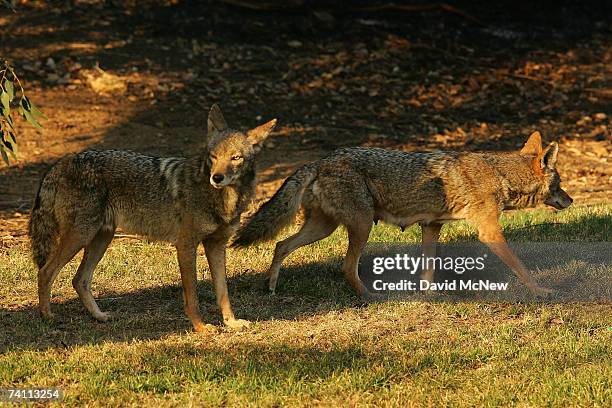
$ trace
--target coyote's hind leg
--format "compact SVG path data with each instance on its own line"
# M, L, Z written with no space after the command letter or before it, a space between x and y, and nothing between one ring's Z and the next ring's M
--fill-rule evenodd
M333 233L339 224L319 210L314 210L307 213L305 222L298 233L276 244L274 257L268 272L269 280L269 289L274 294L281 265L285 258L300 247L313 243L326 237Z
M72 281L73 286L85 307L95 319L104 322L108 320L110 315L101 311L96 302L91 291L92 276L97 265L103 256L114 236L114 230L110 230L100 229L90 243L85 246L83 258L76 274Z
M39 309L42 316L49 319L53 317L50 304L51 287L59 272L89 241L92 234L89 236L77 233L76 231L67 229L60 235L57 246L53 249L51 255L45 264L38 272L38 285Z
M345 258L342 266L342 270L347 280L353 289L361 296L369 296L368 291L361 281L358 275L358 270L359 260L364 247L367 243L369 235L372 225L371 221L373 214L365 214L355 217L355 221L350 224L346 225L348 233L349 244Z

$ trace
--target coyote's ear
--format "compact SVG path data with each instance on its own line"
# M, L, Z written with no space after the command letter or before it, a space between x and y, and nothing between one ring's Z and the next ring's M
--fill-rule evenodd
M255 128L248 131L247 136L253 145L261 145L270 133L276 124L277 120L278 119L274 119L270 121Z
M544 149L538 157L540 161L540 168L545 169L554 170L556 165L558 150L558 145L556 142L552 142Z
M529 138L520 152L522 154L533 154L538 155L542 152L542 148L541 135L537 130L531 134Z
M211 108L209 112L207 123L208 125L208 129L207 138L209 138L215 133L227 129L227 124L224 118L220 108L216 103Z

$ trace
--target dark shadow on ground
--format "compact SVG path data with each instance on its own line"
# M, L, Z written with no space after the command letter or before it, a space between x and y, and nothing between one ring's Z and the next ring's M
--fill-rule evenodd
M98 323L91 318L76 296L68 301L52 304L55 320L48 322L42 320L33 306L15 310L0 310L0 352L21 348L41 349L110 341L121 342L136 339L155 339L171 333L190 331L192 327L182 312L182 290L179 284L148 288L127 293L110 293L98 288L105 294L98 299L101 309L113 313L114 319L108 323ZM537 298L531 295L507 267L490 253L483 271L475 270L459 275L448 272L436 274L435 281L439 283L459 280L509 282L509 289L503 292L442 290L438 293L405 292L398 296L382 296L372 301L400 300L405 301L449 302L554 303L612 301L612 283L609 279L611 244L607 242L529 242L529 235L522 232L522 242L511 242L512 246L539 283L557 291L547 298ZM340 269L342 258L333 257L321 262L281 267L276 294L271 296L267 288L267 276L263 273L241 273L230 276L228 280L232 305L237 316L253 321L282 320L290 321L335 311L363 307L368 304L350 289ZM220 317L211 283L206 280L200 282L199 291L201 309L205 322L220 325ZM610 218L592 217L597 219L557 226L571 231L588 231L591 225L609 225ZM362 261L377 248L380 244L368 246ZM439 253L445 256L453 252L443 247ZM471 251L478 256L483 255L472 244ZM418 276L406 274L405 279L416 280ZM420 245L410 244L403 247L417 249ZM540 234L533 238L543 238Z
M29 307L18 310L0 310L0 352L18 348L34 348L39 349L109 341L129 341L133 339L156 339L168 334L193 330L182 309L182 289L180 285L170 285L139 290L127 293L106 293L97 299L100 309L112 313L113 319L107 323L98 323L91 318L77 297L64 302L52 302L52 309L55 315L53 321L45 321L41 319L36 308ZM297 268L287 268L282 271L282 282L279 287L279 296L270 295L266 288L266 278L263 273L233 276L228 279L231 300L236 316L254 321L263 321L272 319L292 320L329 311L360 306L364 303L353 295L338 274L337 263L332 260L324 263L304 265ZM221 326L220 314L216 304L212 286L209 280L200 281L199 292L201 309L205 322ZM292 293L295 288L299 293ZM23 330L26 325L30 330Z
M506 239L510 241L536 241L540 242L544 241L577 242L608 242L612 241L612 214L608 215L591 215L585 216L571 222L563 223L550 223L546 222L518 228L514 227L507 228L504 232Z

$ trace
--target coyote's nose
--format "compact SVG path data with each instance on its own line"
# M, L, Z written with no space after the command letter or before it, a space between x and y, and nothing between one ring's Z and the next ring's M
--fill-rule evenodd
M222 174L215 174L212 176L212 180L216 183L221 183L223 181L224 177Z

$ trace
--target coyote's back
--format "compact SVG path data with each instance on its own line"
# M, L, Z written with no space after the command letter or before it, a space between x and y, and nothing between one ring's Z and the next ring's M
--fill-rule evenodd
M118 226L127 231L154 239L175 241L178 225L176 221L180 211L180 196L186 197L195 193L185 181L186 174L194 164L186 164L185 158L158 158L130 152L109 150L105 151L89 151L64 157L43 178L34 205L30 222L30 234L35 262L39 267L43 266L59 233L59 227L66 228L70 226L72 233L85 235L92 229L115 230Z

